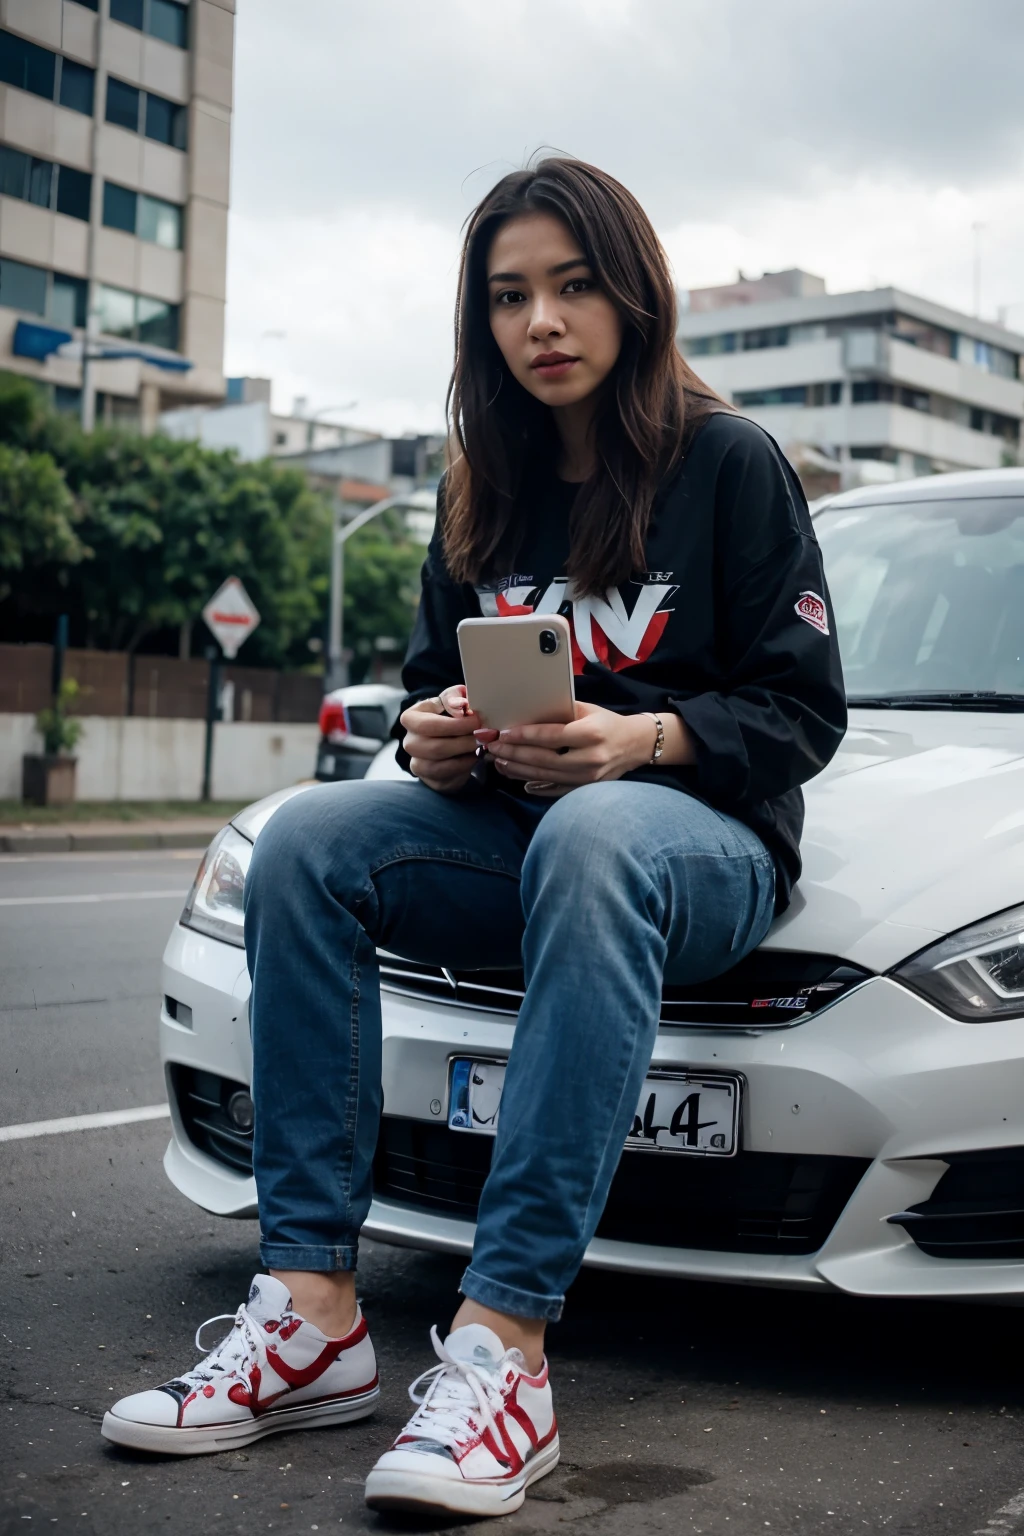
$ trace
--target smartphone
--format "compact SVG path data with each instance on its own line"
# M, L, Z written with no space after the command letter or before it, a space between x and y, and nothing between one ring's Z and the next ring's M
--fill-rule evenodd
M575 716L570 627L564 616L532 614L508 617L464 619L458 624L457 633L469 705L488 727L501 730L516 725L571 722Z

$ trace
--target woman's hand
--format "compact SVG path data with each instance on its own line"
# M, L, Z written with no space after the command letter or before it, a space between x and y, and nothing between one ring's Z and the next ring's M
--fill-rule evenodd
M439 697L420 701L403 712L401 722L406 732L404 747L409 756L412 773L430 788L444 794L455 793L468 782L473 768L477 744L473 733L480 728L481 721L468 707L465 687L458 685L445 690Z
M622 715L594 704L576 703L577 719L566 725L539 725L515 727L502 732L478 731L477 736L495 762L498 772L507 778L570 787L620 778L629 771L649 763L656 743L656 726L650 714Z

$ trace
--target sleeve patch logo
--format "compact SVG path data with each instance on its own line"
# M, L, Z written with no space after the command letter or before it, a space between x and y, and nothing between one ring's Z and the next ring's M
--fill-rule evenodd
M804 591L795 605L795 611L800 618L824 635L829 636L828 618L826 607L822 598L812 591Z

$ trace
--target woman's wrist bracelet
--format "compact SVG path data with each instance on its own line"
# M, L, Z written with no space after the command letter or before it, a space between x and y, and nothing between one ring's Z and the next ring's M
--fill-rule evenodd
M648 717L653 720L656 728L656 734L655 743L652 754L649 760L650 765L656 764L663 754L665 743L664 725L660 715L651 712Z

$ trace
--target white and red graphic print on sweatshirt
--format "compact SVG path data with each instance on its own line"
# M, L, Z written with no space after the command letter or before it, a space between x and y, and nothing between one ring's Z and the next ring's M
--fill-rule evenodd
M541 585L528 575L512 574L493 586L479 586L475 589L483 617L562 613L570 622L574 674L581 675L588 661L616 671L649 659L660 642L672 612L672 599L679 588L671 571L647 571L620 588L609 588L603 596L578 596L570 579L560 576Z
M408 1390L418 1409L390 1449L379 1460L367 1478L366 1501L377 1510L448 1511L485 1516L507 1514L522 1504L528 1486L558 1465L559 1444L547 1363L536 1377L527 1374L522 1354L516 1349L505 1350L495 1333L474 1323L455 1330L442 1345L435 1328L430 1333L440 1364L425 1372Z
M257 1275L244 1305L234 1314L230 1331L199 1365L163 1385L120 1399L104 1417L102 1434L111 1441L139 1449L180 1455L201 1454L239 1447L277 1430L336 1424L365 1417L373 1411L380 1393L375 1358L364 1318L358 1310L353 1329L342 1339L331 1339L295 1313L287 1288L271 1276ZM204 1327L195 1335L198 1349Z

